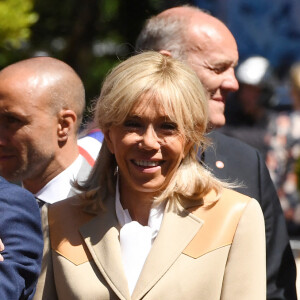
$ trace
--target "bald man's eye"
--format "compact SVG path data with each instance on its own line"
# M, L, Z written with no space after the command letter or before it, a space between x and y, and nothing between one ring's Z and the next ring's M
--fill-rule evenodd
M1 121L4 125L8 127L6 128L17 129L25 125L26 122L25 122L21 119L14 116L8 115L9 116L5 116L1 117Z
M222 67L217 67L213 68L213 70L216 74L220 74L224 72L228 69L228 66L220 66Z
M21 120L15 117L11 116L7 116L6 118L5 116L5 122L8 124L21 124L22 122Z

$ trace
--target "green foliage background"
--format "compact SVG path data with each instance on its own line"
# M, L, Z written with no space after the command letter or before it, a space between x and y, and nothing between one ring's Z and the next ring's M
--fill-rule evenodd
M126 58L133 53L135 40L145 20L151 16L169 7L187 3L190 1L160 0L86 0L0 0L0 69L16 61L39 55L50 56L63 60L74 68L83 80L86 90L87 104L98 95L101 87L101 82L109 70L118 62Z
M17 48L21 46L21 42L27 40L30 36L30 26L34 24L38 19L38 14L33 11L33 0L2 0L0 3L0 46L3 47L10 45Z

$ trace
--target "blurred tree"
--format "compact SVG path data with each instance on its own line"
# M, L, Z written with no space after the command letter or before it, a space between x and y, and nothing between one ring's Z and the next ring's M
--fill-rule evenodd
M163 6L164 0L146 0L142 1L138 0L125 1L119 0L91 0L87 1L75 0L35 0L35 9L41 17L34 27L29 49L24 49L28 56L41 55L49 55L61 59L72 66L79 74L83 80L86 88L87 98L89 100L94 98L99 94L101 83L108 70L119 61L127 57L133 53L135 40L145 20L152 15L159 12Z
M36 56L51 56L63 60L76 70L84 82L88 103L99 94L102 80L110 69L118 62L133 54L135 41L146 19L170 6L170 1L162 0L132 0L128 1L120 0L31 0L34 1L34 10L39 14L39 19L32 27L32 34L28 43L22 43L20 49L4 49L0 53L0 68L18 60ZM9 1L26 2L30 0L5 0ZM18 17L12 16L10 22L15 22ZM174 5L178 5L178 1L174 1Z
M27 40L30 36L30 28L38 19L38 14L33 11L33 0L0 0L0 47L11 46L16 48L20 47L22 41Z

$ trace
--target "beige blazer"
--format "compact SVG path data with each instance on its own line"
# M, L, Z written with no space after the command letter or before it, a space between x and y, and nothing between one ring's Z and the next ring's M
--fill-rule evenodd
M153 300L164 299L213 300L217 299L228 300L266 300L265 234L263 216L259 205L256 201L234 191L224 190L222 198L214 205L206 209L193 202L184 206L167 205L160 231L155 240L132 295L130 297L127 281L124 273L119 242L119 227L115 211L115 200L110 198L106 205L106 211L95 215L85 213L77 204L80 198L74 197L43 208L42 219L44 227L45 246L42 270L34 299L92 300L119 299L136 299ZM209 194L206 198L213 196Z

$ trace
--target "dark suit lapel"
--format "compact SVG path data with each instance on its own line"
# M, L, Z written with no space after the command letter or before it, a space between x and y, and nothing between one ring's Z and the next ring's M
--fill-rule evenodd
M212 144L205 152L202 156L202 160L207 167L208 165L208 167L217 178L224 179L228 179L229 177L228 163L227 156L224 155L221 150L221 146L218 142L217 138L218 134L214 132L213 132L208 135L208 136L212 143ZM230 151L230 149L227 150Z
M199 230L202 225L202 221L199 219L191 217L186 210L180 207L178 212L175 211L175 207L167 205L160 231L151 249L132 295L132 299L141 299L157 282L165 274L172 264L176 261L183 251Z
M105 279L112 289L120 299L130 299L130 297L127 280L125 276L121 255L121 252L119 240L119 226L115 212L115 202L114 198L110 198L107 202L106 211L98 215L89 222L80 228L80 232L92 256L95 263Z

